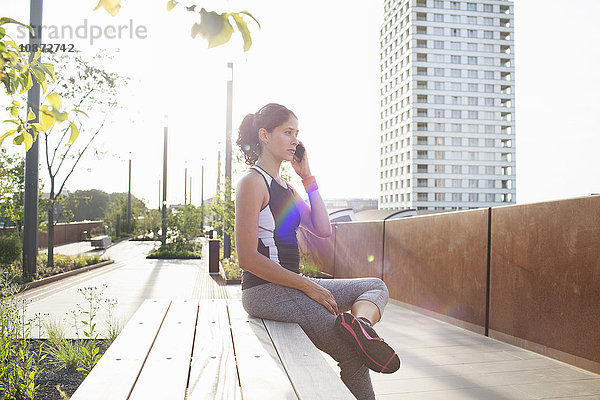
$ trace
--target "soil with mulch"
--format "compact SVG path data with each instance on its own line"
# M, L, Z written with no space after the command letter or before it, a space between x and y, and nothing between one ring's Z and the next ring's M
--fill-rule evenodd
M85 378L85 372L72 368L67 369L60 365L59 361L47 354L45 358L37 363L39 373L36 379L36 385L39 385L35 393L35 400L62 400L61 395L55 386L60 385L60 389L69 397L73 394ZM30 350L39 356L41 346L42 355L46 354L43 349L49 344L47 340L30 340ZM108 346L108 340L97 340L99 350L99 354L104 354Z

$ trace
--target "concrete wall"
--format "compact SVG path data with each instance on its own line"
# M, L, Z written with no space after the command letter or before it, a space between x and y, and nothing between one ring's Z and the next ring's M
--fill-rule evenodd
M323 262L322 270L333 271L335 278L381 276L388 286L392 300L461 326L538 352L587 369L600 373L600 195L581 198L524 205L518 205L414 217L387 221L355 222L334 224L334 235L328 239L317 239L304 230L304 240L299 240L302 250L320 252L315 261Z

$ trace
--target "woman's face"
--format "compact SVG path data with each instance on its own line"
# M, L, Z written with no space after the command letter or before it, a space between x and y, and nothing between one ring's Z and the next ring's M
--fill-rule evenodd
M267 142L262 144L264 149L272 154L277 158L287 161L292 161L298 141L297 136L299 131L298 128L298 121L295 117L291 116L285 123L276 127L270 133L266 133Z

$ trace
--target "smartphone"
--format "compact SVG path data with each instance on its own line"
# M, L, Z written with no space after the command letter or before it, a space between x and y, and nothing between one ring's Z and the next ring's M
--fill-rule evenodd
M305 149L305 147L300 143L299 143L296 148L294 157L295 156L299 162L300 161L301 161L304 155Z

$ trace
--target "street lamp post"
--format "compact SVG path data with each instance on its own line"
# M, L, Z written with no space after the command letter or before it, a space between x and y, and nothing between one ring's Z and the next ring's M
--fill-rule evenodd
M127 230L128 234L131 234L131 164L131 152L129 152L129 182L128 189L127 210Z
M201 179L201 231L204 232L204 200L203 195L204 175L204 157L202 160Z
M188 204L187 203L187 160L185 163L184 181L184 205Z
M226 156L225 171L225 204L228 205L231 200L231 186L232 150L231 135L232 137L232 101L233 79L233 63L228 63L227 66L231 71L231 75L227 82L227 94L226 129L226 150L225 158ZM228 233L228 229L224 229L224 258L229 258L231 254L231 241Z
M162 210L162 225L161 229L162 233L162 237L161 241L164 246L166 243L166 232L167 228L166 224L167 200L167 153L168 131L168 117L165 113L164 120L164 143L163 166L163 187Z
M29 151L26 152L25 173L24 211L23 230L23 277L31 277L35 276L37 268L36 264L37 258L38 224L38 194L39 140L35 139ZM30 24L36 31L37 36L30 33L29 42L31 48L41 48L41 40L43 0L30 0ZM35 118L31 123L39 123L40 86L34 78L32 86L28 93L27 103L34 113ZM31 51L29 55L29 62L32 62L35 52Z

